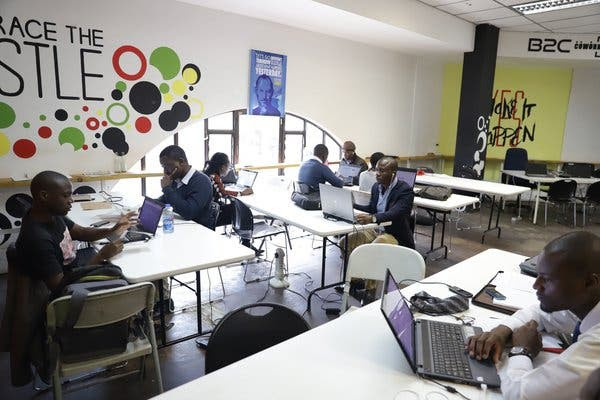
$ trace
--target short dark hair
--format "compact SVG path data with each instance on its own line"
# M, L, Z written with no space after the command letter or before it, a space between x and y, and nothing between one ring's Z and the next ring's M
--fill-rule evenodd
M33 198L36 198L40 191L45 190L52 189L56 187L59 183L69 182L68 178L64 175L60 173L53 171L48 170L38 173L32 180L30 186L30 190Z
M379 160L384 157L384 154L381 152L376 152L371 155L369 160L372 168L375 168Z
M223 165L229 164L230 162L229 158L226 154L221 152L218 152L213 154L213 155L207 163L204 173L207 175L213 175L211 174L219 173Z
M186 162L187 162L187 158L184 150L180 147L176 145L169 145L162 150L159 155L159 158L165 157L172 160L182 160Z
M327 157L329 153L328 147L323 144L317 144L314 148L313 152L314 156L318 157L322 159Z
M567 266L572 273L583 273L592 272L596 273L600 271L597 260L600 256L600 237L589 231L572 231L550 241L543 249L543 254L547 256L555 256L559 258L559 264Z

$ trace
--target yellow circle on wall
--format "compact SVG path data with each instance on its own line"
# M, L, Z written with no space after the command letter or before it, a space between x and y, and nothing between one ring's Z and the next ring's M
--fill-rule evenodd
M10 148L10 142L7 136L2 132L0 132L0 156L3 156L9 152Z
M195 84L198 80L198 74L195 69L191 68L186 68L185 70L184 68L182 75L185 82L189 84Z
M177 95L183 95L186 91L187 87L184 81L180 80L176 80L172 85L173 92Z

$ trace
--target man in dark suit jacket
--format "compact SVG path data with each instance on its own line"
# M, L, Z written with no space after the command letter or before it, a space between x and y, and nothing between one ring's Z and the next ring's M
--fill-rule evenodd
M391 225L371 230L366 230L348 235L348 254L359 245L369 243L386 243L397 244L414 249L415 245L410 227L410 218L414 197L413 191L408 184L396 178L397 162L393 157L384 157L377 163L376 174L377 183L374 184L371 190L370 204L366 206L355 205L356 208L369 214L358 214L357 220L360 224L379 223L391 221Z

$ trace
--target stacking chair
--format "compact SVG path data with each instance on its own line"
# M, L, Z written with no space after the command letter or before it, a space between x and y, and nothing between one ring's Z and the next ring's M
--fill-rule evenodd
M597 169L592 173L592 177L596 178L600 178L600 168L598 169Z
M60 345L61 332L68 323L71 296L64 296L54 300L46 307L46 331L50 354L56 354L56 361L52 378L54 398L58 400L62 398L61 378L76 375L99 368L105 367L131 359L141 357L141 367L140 372L143 377L146 356L152 354L159 393L163 393L163 388L154 329L151 318L154 301L154 287L152 283L146 282L123 287L99 291L89 294L85 300L81 312L74 325L73 330L99 327L113 324L130 318L143 311L144 319L143 324L144 338L138 338L132 342L128 342L124 352L110 355L98 356L75 362L68 362L63 359Z
M342 299L341 308L342 313L346 311L350 289L350 282L352 278L367 279L371 279L384 281L386 271L388 268L399 281L406 279L411 279L417 281L423 279L425 275L425 263L423 257L415 250L397 245L377 243L360 245L349 255L348 266Z
M573 180L560 180L550 184L546 199L545 200L545 212L544 216L545 225L547 225L547 218L548 204L559 205L565 208L566 213L566 207L571 204L573 205L573 226L576 227L576 209L577 201L575 197L575 193L577 188L577 183Z
M310 330L310 326L297 312L280 304L268 303L257 303L244 306L233 311L224 316L214 329L209 339L205 359L205 372L209 373L233 363Z
M587 189L585 197L583 200L583 226L587 225L586 224L586 210L588 206L592 206L595 210L598 205L600 205L600 182L597 182L590 185Z
M231 200L234 205L234 213L232 223L232 229L238 236L242 244L254 250L257 258L262 255L264 245L266 253L266 239L281 234L286 235L287 231L283 226L269 224L265 221L255 222L253 214L249 207L240 200L232 196ZM257 248L251 243L257 239L261 240L261 245ZM288 241L284 240L286 251L286 265L290 265L287 263L288 253ZM247 270L244 271L244 281L246 278L246 274Z

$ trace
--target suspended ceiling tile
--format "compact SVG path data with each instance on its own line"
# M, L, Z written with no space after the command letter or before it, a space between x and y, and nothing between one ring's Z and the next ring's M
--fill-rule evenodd
M438 6L453 3L457 2L457 0L419 0L420 1L424 3L436 7L434 6Z
M543 22L542 25L552 30L561 29L559 28L577 27L585 25L600 24L600 14L596 14L582 17L565 19L554 21Z
M560 29L554 30L554 32L567 33L582 33L597 34L599 38L600 36L600 23L598 24L585 25L577 27L562 28Z
M521 16L516 16L514 17L513 17L498 19L488 21L486 22L490 24L496 26L500 28L512 26L524 25L532 22L530 21L525 18Z
M596 14L600 14L600 4L594 4L596 5L591 5L559 10L540 13L534 14L529 14L527 17L534 21L539 22L552 21L578 17L583 17L592 15Z
M518 13L515 12L504 7L494 9L479 11L463 14L458 15L459 17L467 20L473 22L481 22L490 20L495 19L504 18L514 16L518 16Z
M490 9L499 8L499 4L492 0L467 0L455 3L444 5L437 7L438 9L455 15Z
M528 32L549 32L548 30L539 25L530 23L530 24L511 26L504 28L503 31L509 31Z

